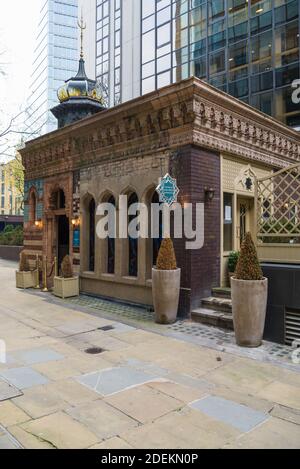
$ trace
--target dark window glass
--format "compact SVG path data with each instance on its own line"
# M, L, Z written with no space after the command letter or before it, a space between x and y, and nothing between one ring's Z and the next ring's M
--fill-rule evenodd
M225 47L226 43L226 25L225 21L220 21L218 22L213 24L209 26L208 31L208 43L209 51L212 51Z
M298 0L293 1L287 4L275 9L275 23L276 25L290 21L294 19L298 18L299 13L299 9Z
M243 97L249 94L249 92L248 79L243 79L236 82L229 83L229 94L230 94L238 98Z
M256 34L272 27L272 11L270 11L266 13L251 19L251 34Z
M225 71L225 51L223 50L214 54L210 54L209 61L210 67L209 71L210 75L211 75Z
M96 208L94 199L93 198L90 202L89 207L89 270L90 272L94 272L95 268L95 212Z
M274 110L273 107L274 107L273 100L273 92L269 92L271 93L265 93L258 95L252 95L251 98L251 105L261 111L269 115L272 115Z
M276 70L276 87L279 87L292 83L294 80L299 78L299 63L296 63L296 64L284 67Z
M112 238L108 237L107 240L107 271L110 275L115 273L115 238ZM108 203L113 205L114 207L115 205L115 197L111 196L108 201Z
M275 111L278 119L288 125L294 125L292 126L300 125L300 113L299 104L293 102L292 98L292 94L294 90L291 86L286 87L279 90L276 90L275 95L275 101L276 107Z
M224 244L223 248L225 252L227 252L232 251L233 247L233 195L231 194L224 193L223 212L223 218L224 222L223 227L224 227L223 236L223 240Z
M129 249L128 256L128 270L129 276L137 277L138 271L138 239L133 238L129 236L128 241L129 244L128 249ZM129 196L128 201L128 208L132 205L138 203L138 198L136 193L134 193ZM128 217L128 226L132 220L136 217L135 215L131 215L129 216Z
M252 92L256 93L257 92L266 90L274 88L273 87L273 72L271 71L269 72L254 76L251 79L251 86Z

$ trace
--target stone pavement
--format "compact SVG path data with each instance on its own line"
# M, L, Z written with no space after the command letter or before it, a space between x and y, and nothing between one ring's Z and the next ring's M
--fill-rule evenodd
M123 320L116 305L101 304L101 308L89 309L91 305L67 302L54 299L50 294L16 290L14 283L14 265L0 260L0 340L5 341L7 352L7 362L0 365L0 448L97 448L101 449L158 448L300 448L300 380L299 365L294 365L283 352L272 359L271 349L276 345L265 344L263 354L245 356L233 347L231 340L215 342L214 331L211 340L203 328L189 335L186 329L194 327L189 323L179 323L171 329L162 326L156 327L144 311L143 319L133 324L133 318ZM124 314L130 314L130 308Z

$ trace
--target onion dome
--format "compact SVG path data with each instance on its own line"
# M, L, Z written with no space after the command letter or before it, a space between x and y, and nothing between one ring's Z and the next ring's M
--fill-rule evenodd
M59 89L57 94L58 98L61 103L69 100L70 99L83 97L84 98L88 98L96 101L103 105L104 105L104 100L96 85L96 81L89 79L86 74L85 69L85 63L82 57L79 61L79 68L76 76L71 78L65 82L65 84Z
M105 103L102 95L98 90L96 81L88 78L85 71L85 62L83 56L83 32L86 27L83 22L83 18L78 25L81 30L81 50L77 75L67 80L63 86L59 89L57 94L60 104L51 109L52 114L58 119L58 128L64 127L82 119L88 117L105 109Z

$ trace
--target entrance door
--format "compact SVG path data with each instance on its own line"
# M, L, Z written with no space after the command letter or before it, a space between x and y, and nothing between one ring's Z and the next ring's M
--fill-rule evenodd
M59 270L63 259L66 255L69 255L69 222L68 218L64 215L60 215L62 216L58 216L57 224L58 228L57 245L57 254L58 262Z
M254 203L253 199L242 198L238 197L237 202L237 223L236 236L237 240L236 241L237 249L240 250L243 241L247 232L253 232Z

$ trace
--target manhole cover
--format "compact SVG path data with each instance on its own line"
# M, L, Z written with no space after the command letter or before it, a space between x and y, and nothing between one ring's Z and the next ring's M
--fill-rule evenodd
M106 331L109 331L114 329L114 327L110 325L107 326L97 328L99 329L98 330Z
M85 353L94 355L99 354L104 352L105 350L99 347L91 347L93 348L89 348L85 350Z

